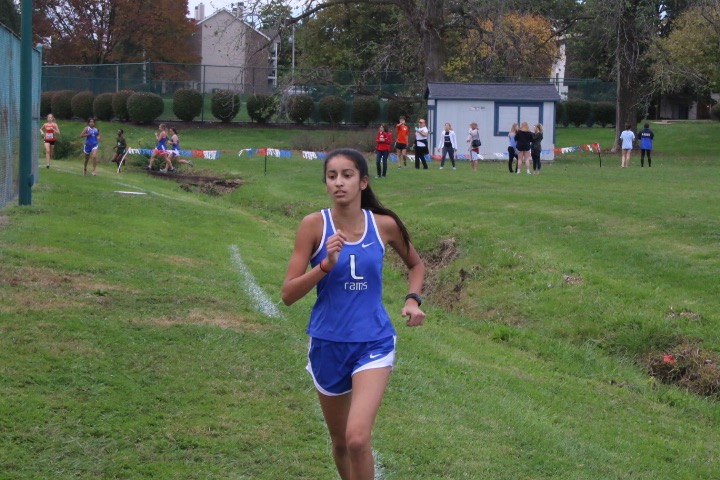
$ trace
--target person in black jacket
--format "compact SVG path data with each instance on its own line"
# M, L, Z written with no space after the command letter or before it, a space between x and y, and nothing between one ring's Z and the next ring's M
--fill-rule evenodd
M531 156L530 152L533 139L533 133L529 131L528 123L525 121L521 123L520 129L517 132L515 137L516 141L516 147L518 154L517 172L519 175L522 165L524 159L525 161L527 174L531 174L530 167L530 162Z
M541 144L543 137L543 125L539 123L535 125L531 147L531 154L533 165L533 173L540 174L541 166L541 162L540 158L541 154Z

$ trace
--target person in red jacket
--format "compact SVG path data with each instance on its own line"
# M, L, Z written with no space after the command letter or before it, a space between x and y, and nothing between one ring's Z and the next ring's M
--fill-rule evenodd
M392 136L386 124L382 124L379 128L376 138L377 147L376 148L376 160L377 174L376 178L386 177L388 159L392 145Z

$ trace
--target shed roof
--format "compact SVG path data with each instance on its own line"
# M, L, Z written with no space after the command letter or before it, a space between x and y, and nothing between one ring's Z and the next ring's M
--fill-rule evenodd
M428 83L424 98L433 99L462 100L528 101L554 101L559 102L561 98L554 84L550 83Z

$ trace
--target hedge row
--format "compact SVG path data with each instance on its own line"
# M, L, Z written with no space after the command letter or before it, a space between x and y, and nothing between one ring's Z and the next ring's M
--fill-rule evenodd
M584 125L588 127L598 124L603 127L614 126L616 119L616 107L614 103L608 102L591 102L583 100L569 100L557 103L556 116L557 124L566 127L572 124L576 127ZM642 120L643 116L639 114L638 123Z
M76 117L84 119L92 117L105 121L115 118L121 121L131 121L137 123L151 123L164 113L164 103L162 97L154 93L125 90L114 93L105 93L95 96L89 91L79 92L64 90L53 92L43 92L41 99L41 117L53 112L56 118L69 119ZM383 105L378 98L370 96L357 96L351 103L338 96L327 96L316 102L309 95L293 95L286 98L284 104L279 97L268 95L251 95L246 102L248 115L252 121L262 124L281 114L299 125L311 119L335 125L347 120L366 126L378 120L383 110ZM173 96L172 107L174 115L180 120L191 121L201 115L203 107L203 95L193 89L178 89ZM213 93L211 99L211 111L213 116L222 122L230 122L238 115L241 105L240 94L229 90L221 90ZM392 99L386 103L386 117L394 121L402 115L411 120L424 113L422 107L413 102L401 99Z

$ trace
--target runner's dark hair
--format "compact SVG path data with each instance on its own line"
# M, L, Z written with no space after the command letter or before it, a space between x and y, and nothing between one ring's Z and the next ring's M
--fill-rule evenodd
M370 186L369 179L369 173L367 161L361 152L350 148L342 148L331 151L327 156L324 163L323 177L322 181L325 183L327 167L328 162L333 158L339 156L343 156L353 161L360 174L361 178L368 177L368 185L361 193L361 208L369 210L374 213L383 215L387 215L393 218L400 229L403 240L407 248L410 249L410 236L404 224L395 212L383 206L375 195Z

